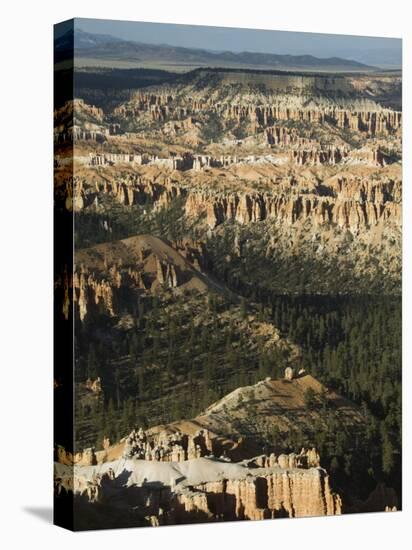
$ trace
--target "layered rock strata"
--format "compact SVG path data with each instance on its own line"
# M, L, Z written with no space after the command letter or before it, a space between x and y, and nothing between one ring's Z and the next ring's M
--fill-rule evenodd
M249 194L231 193L222 194L207 192L194 192L188 195L185 205L185 214L190 217L198 217L204 213L209 227L214 228L228 220L232 220L242 224L262 221L269 218L289 224L294 224L310 218L315 226L334 225L354 231L388 221L400 226L401 222L401 203L394 198L400 195L400 183L393 181L381 181L353 180L343 177L336 180L331 187L331 195L322 196L322 190L317 194L295 194L253 193Z
M117 107L114 113L116 116L128 119L132 119L147 113L153 121L183 120L206 111L216 112L225 120L235 120L239 123L246 121L250 123L255 132L258 127L271 126L278 121L292 121L319 124L329 123L343 129L348 129L374 136L378 134L386 135L398 131L401 127L402 116L401 112L383 108L376 103L372 109L356 110L343 109L338 107L312 108L303 108L286 106L286 99L282 102L281 97L277 99L277 103L262 105L250 103L221 103L209 98L199 98L187 97L184 104L177 95L166 95L142 94L127 104Z
M148 525L183 523L192 521L257 520L270 518L336 515L342 512L342 499L331 490L328 474L321 468L291 468L283 469L277 466L265 468L250 468L243 464L234 464L206 458L201 458L180 463L158 464L154 470L148 461L137 460L121 460L98 466L77 466L73 469L60 464L55 465L55 490L58 495L72 493L77 497L83 497L89 504L106 503L116 509L116 503L123 507L125 503L144 514ZM109 500L115 494L119 498Z

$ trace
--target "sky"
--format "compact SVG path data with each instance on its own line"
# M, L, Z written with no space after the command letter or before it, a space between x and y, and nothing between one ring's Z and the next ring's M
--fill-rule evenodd
M282 31L170 24L90 19L76 19L76 28L92 33L107 34L127 40L153 44L162 44L219 51L231 51L235 52L246 51L296 55L309 54L320 58L331 57L340 57L382 67L401 67L402 59L402 40L397 38L365 37L360 36L306 33Z

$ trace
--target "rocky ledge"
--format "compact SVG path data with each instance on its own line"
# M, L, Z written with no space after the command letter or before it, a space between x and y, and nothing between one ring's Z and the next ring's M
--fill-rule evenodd
M259 467L263 457L237 463L211 457L204 457L180 462L162 462L133 459L122 459L94 466L71 466L55 463L56 491L60 498L75 497L75 502L81 502L87 512L92 513L93 507L100 507L115 514L123 507L125 512L133 509L136 524L153 526L200 521L255 520L271 518L335 515L342 512L341 498L331 490L328 473L320 467L306 467L282 468L277 462L274 466Z

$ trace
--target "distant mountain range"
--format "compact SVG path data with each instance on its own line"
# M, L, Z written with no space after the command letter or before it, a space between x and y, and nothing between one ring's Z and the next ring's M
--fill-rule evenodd
M248 52L241 52L237 53L229 51L216 52L209 50L171 46L166 44L150 44L124 40L110 35L90 33L77 29L68 32L55 40L55 59L57 63L71 58L73 46L78 60L85 65L107 67L131 67L151 66L169 68L174 70L190 69L203 66L212 67L259 68L288 70L293 69L303 70L342 71L370 71L376 68L356 61L344 59L338 57L318 58L311 55L284 55L268 53Z

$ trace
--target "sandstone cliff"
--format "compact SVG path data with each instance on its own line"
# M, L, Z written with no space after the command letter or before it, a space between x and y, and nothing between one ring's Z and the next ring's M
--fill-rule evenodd
M114 514L118 506L122 508L133 507L136 523L141 514L144 518L143 525L155 525L183 523L194 521L220 521L242 519L256 520L270 518L332 515L341 514L342 506L340 497L331 491L328 474L321 468L299 468L283 469L278 466L262 468L249 467L245 464L235 464L210 458L201 458L178 463L154 463L138 460L122 460L108 463L101 466L76 466L73 473L72 468L59 464L55 465L55 490L60 497L72 491L76 498L82 497L92 506L96 503L108 505ZM108 518L102 517L103 522Z
M369 180L361 178L349 178L341 176L328 181L327 185L318 189L314 187L311 193L299 191L293 179L289 182L289 193L282 191L278 193L275 185L273 192L250 193L229 192L225 194L208 191L201 191L188 194L185 206L186 215L190 217L199 217L202 213L206 213L206 222L212 229L228 220L234 220L241 224L246 224L272 218L281 223L293 224L302 222L309 217L316 226L337 225L351 230L368 229L379 223L389 222L399 226L401 222L400 182L392 180Z

